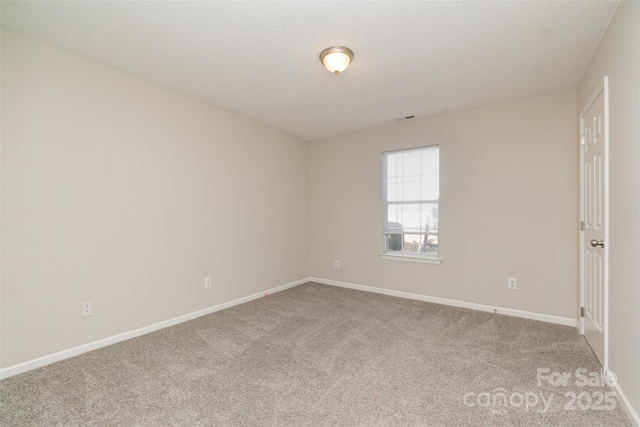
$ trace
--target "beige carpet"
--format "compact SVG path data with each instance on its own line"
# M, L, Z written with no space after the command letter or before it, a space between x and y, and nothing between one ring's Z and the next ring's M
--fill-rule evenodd
M603 400L609 387L576 385L575 371L579 368L598 373L600 366L583 338L573 328L310 283L248 303L4 380L0 384L0 426L307 426L532 426L626 426L630 424L617 401ZM537 368L549 368L549 372L572 373L567 385L552 386L546 380L537 386ZM572 404L572 393L581 398Z

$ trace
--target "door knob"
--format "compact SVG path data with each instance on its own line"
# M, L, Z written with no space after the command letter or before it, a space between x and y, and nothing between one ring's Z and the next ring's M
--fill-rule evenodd
M592 247L596 247L599 246L603 248L604 246L604 241L602 240L599 241L595 239L592 239L590 242L590 243Z

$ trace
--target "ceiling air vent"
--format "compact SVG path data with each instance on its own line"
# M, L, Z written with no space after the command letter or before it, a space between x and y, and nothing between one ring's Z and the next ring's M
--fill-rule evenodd
M395 119L397 122L413 119L416 117L413 115L409 115L411 116L407 116Z

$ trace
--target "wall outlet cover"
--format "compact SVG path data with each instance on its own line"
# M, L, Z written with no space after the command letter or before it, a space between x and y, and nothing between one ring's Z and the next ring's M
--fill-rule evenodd
M92 302L90 301L86 302L83 302L82 305L82 309L81 313L82 317L87 317L92 315Z

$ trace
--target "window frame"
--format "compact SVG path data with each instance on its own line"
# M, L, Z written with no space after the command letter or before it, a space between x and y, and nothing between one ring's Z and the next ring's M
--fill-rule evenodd
M382 177L382 193L383 220L382 229L382 251L379 255L381 259L414 262L432 264L439 264L443 261L440 255L440 196L438 193L438 199L402 201L388 202L388 156L390 154L434 148L438 149L438 190L440 186L440 148L439 144L427 145L386 151L382 153ZM401 204L409 205L422 204L436 204L438 211L438 227L436 233L421 232L412 234L418 234L422 236L433 235L438 235L438 253L434 254L406 251L389 251L387 245L387 236L395 234L387 231L389 205L398 205Z

